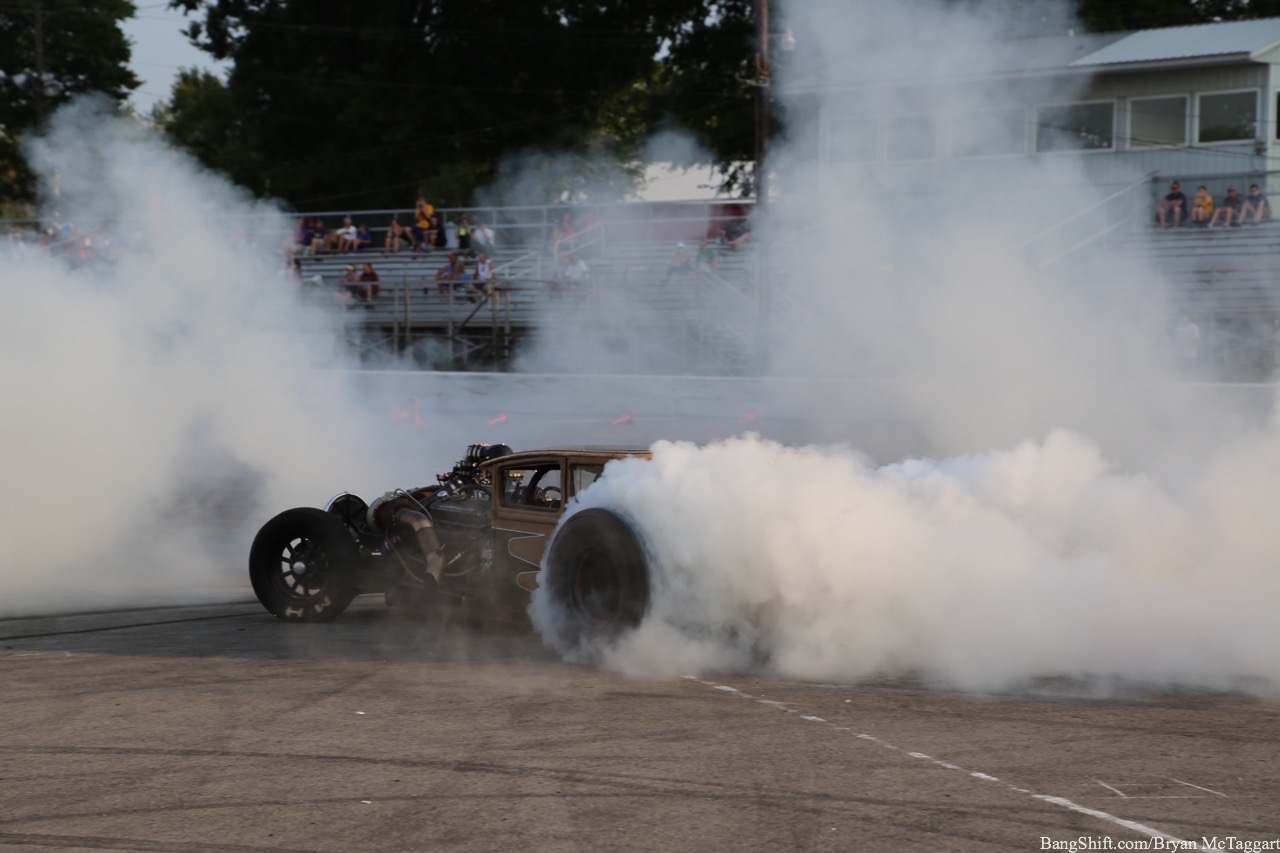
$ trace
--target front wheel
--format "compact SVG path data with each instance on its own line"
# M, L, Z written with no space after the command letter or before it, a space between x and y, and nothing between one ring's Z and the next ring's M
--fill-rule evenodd
M296 508L280 513L262 527L252 543L249 564L251 581L258 599L269 612L286 622L318 622L333 619L347 607L358 592L356 573L360 557L355 541L341 519L320 509Z
M543 580L555 612L555 631L563 644L576 648L586 642L612 639L639 625L647 610L649 599L649 570L644 550L632 526L609 510L590 508L578 512L565 521L549 548Z

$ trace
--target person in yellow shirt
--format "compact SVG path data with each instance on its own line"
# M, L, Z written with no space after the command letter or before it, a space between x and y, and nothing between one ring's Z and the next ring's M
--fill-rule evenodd
M1193 200L1191 220L1196 225L1200 227L1206 227L1214 215L1214 201L1212 196L1202 184L1197 190Z
M428 233L432 227L432 219L436 209L423 196L416 201L412 230L415 252L425 245L429 246Z

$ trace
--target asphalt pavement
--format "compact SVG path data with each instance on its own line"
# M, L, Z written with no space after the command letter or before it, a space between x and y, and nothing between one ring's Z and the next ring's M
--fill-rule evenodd
M1239 693L1142 693L1096 697L1080 685L1052 683L1019 695L966 696L896 679L855 685L807 683L736 673L647 681L564 663L520 625L487 631L405 622L364 598L334 624L286 626L252 603L1 620L0 849L171 851L572 851L929 850L1174 849L1177 842L1244 851L1246 841L1280 846L1280 705Z

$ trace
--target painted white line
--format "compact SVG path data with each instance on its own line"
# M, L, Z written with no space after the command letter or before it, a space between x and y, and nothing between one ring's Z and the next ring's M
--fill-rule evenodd
M1112 791L1118 796L1122 798L1128 798L1128 796L1118 789L1100 780L1095 780L1099 785Z
M1222 797L1227 799L1227 795L1220 792L1187 782L1170 777L1171 781L1173 781L1183 785L1189 787Z
M1153 839L1158 838L1174 844L1181 849L1207 850L1211 849L1166 833L1158 829L1099 810L1080 805L1064 798L1035 793L985 773L970 770L941 760L921 752L909 751L867 733L855 733L856 738L872 742L884 748L901 752L913 758L926 761L946 769L962 772L973 778L1000 784L1014 791L1044 802L1116 825ZM777 707L777 702L769 702L733 687L691 676L683 677L716 690L726 692L762 705ZM819 717L809 715L799 715L800 719L825 725L834 730L848 731ZM784 709L791 713L797 713L790 709Z

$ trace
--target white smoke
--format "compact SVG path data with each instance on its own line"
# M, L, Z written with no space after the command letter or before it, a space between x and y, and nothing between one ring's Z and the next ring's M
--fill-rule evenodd
M1032 145L1034 106L1084 98L1089 81L1010 72L1037 67L1047 42L1010 37L1006 3L789 3L800 56L774 89L792 123L771 156L782 194L756 233L772 231L770 369L775 377L845 377L820 398L796 399L778 382L759 404L846 432L848 444L794 450L751 436L701 445L658 442L652 460L614 463L583 499L629 518L648 543L655 582L650 614L638 630L601 654L605 665L646 676L756 668L796 678L853 679L904 672L970 689L1007 688L1051 676L1276 692L1280 630L1269 614L1279 588L1280 535L1270 514L1280 477L1280 437L1268 422L1271 389L1254 390L1250 406L1231 389L1172 380L1167 312L1152 262L1083 252L1046 267L1024 242L1140 176L1123 158L1083 153L949 158L947 133L983 111L1023 104L1023 124L990 123L986 142L1014 133ZM821 135L842 117L875 119L880 163L812 163ZM937 154L889 161L892 116L924 117L938 130ZM880 420L911 434L914 459L886 465L863 454L860 427ZM1063 4L1021 5L1035 25L1066 34ZM532 611L545 632L554 610L540 593Z
M877 468L848 448L816 447L797 450L751 436L703 445L658 442L651 460L616 461L583 497L583 506L604 506L632 520L647 544L653 575L651 610L639 629L602 654L604 664L633 674L673 676L715 670L761 669L797 679L854 679L908 673L953 686L981 690L1022 686L1044 676L1273 691L1280 685L1280 625L1270 616L1280 585L1274 568L1280 534L1260 498L1271 492L1280 473L1280 442L1271 436L1246 455L1231 452L1198 467L1195 478L1176 487L1111 467L1096 447L1080 435L1059 431L1007 450L941 460L915 459ZM543 620L554 618L542 595L535 609Z
M0 572L6 591L0 613L54 609L245 595L247 540L266 517L293 504L313 504L390 469L369 416L339 373L314 372L335 337L330 315L299 299L299 284L286 278L282 250L290 224L278 211L253 201L91 99L61 112L31 154L43 180L44 222L74 225L75 244L50 248L15 242L3 251L6 309L0 316L0 372L6 404L3 419L5 488L0 499Z

